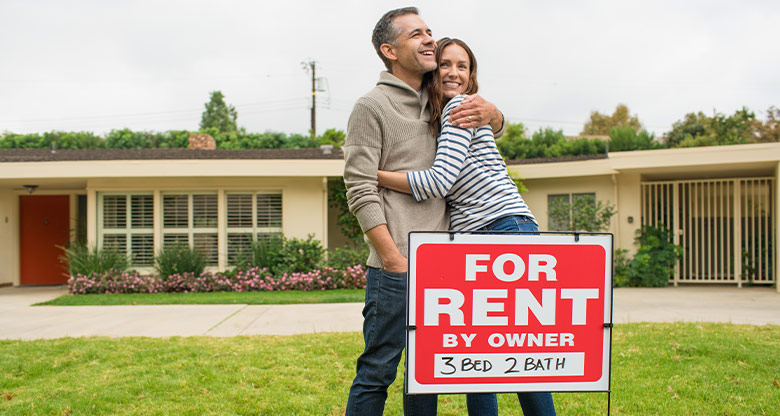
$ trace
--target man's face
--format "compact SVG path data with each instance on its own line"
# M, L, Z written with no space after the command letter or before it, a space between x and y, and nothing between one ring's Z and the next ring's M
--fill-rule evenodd
M397 61L397 65L407 72L416 73L421 75L436 69L437 65L435 59L435 42L431 35L431 31L420 17L415 14L407 14L395 18L393 22L400 30L400 34L397 39L397 46L395 46Z

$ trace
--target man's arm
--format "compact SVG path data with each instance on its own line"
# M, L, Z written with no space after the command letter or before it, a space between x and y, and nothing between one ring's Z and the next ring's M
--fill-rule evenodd
M345 157L344 179L347 190L347 201L350 211L357 217L362 229L382 260L384 268L392 272L406 272L406 259L395 244L386 225L386 221L378 190L377 173L381 152L381 131L377 116L367 104L357 101L348 122L347 135L343 149Z
M378 182L381 187L412 195L412 192L405 172L396 172L379 170L377 173L378 177Z
M466 97L460 105L451 111L450 115L452 124L457 127L466 128L472 128L490 125L496 137L500 137L503 133L504 129L504 118L502 113L494 105L478 95L474 94Z
M407 260L396 246L392 238L386 225L382 224L371 229L365 232L367 237L379 255L382 261L385 270L396 273L403 273L407 272Z

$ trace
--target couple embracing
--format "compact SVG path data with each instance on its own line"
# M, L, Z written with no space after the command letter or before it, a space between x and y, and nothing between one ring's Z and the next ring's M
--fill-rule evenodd
M357 101L350 116L344 149L345 163L344 177L350 210L357 217L370 247L363 327L365 350L358 359L356 375L350 390L346 412L347 416L382 415L388 387L394 381L404 346L407 272L407 236L410 231L537 231L537 223L509 176L493 139L504 132L504 118L497 108L477 95L476 58L466 43L457 39L442 38L437 43L415 7L387 11L375 26L371 42L388 70L382 72L375 88ZM517 393L524 415L556 415L551 393ZM498 407L495 393L466 394L469 415L498 415ZM436 415L437 395L405 395L404 412L408 415Z

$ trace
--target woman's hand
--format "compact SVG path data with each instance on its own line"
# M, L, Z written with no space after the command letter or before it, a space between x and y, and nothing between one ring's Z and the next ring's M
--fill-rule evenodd
M389 189L408 194L412 194L407 178L406 173L402 172L395 172L378 170L377 173L378 181L380 186Z
M464 98L460 105L453 109L450 114L450 121L454 126L462 128L473 128L483 126L489 124L494 132L498 132L503 127L503 115L494 105L477 94L473 94Z

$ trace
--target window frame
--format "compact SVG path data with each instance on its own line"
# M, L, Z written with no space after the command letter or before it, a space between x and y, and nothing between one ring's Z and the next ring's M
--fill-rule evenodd
M251 239L255 240L276 235L283 235L284 217L284 201L283 192L281 189L271 190L237 190L225 191L225 229L226 265L233 265L236 252L233 245L236 244L234 238L242 236L251 236ZM237 195L251 195L251 226L247 226L239 227L230 225L231 209L230 203L231 197ZM265 195L278 196L278 226L260 226L258 204L258 195ZM238 244L249 244L246 242Z
M563 193L547 194L547 227L549 231L558 231L563 232L572 230L561 229L557 228L558 224L554 224L549 215L551 202L555 198L560 198L565 200L569 207L568 218L564 228L573 228L574 211L575 199L583 197L592 197L594 207L597 200L596 197L596 191L592 192L577 192ZM553 225L557 226L554 229Z
M105 237L108 235L123 235L125 238L124 251L130 261L130 266L141 268L149 268L154 266L154 233L155 229L154 218L154 193L150 191L141 191L139 192L97 192L97 241L98 249L102 250L105 246ZM124 197L125 201L125 228L113 228L105 227L105 197ZM151 227L133 227L133 209L132 198L137 196L150 197L152 200L150 205L152 218ZM133 235L143 236L147 237L151 236L151 258L149 263L136 263L133 248Z
M166 236L178 235L179 236L185 235L188 247L195 248L196 244L197 236L213 236L215 240L213 247L209 247L212 252L210 257L208 252L203 254L207 257L207 266L218 266L219 262L219 202L218 191L165 191L160 193L160 198L159 202L160 210L160 235L161 241L159 246L163 248L172 244L166 241ZM187 227L166 227L166 208L165 203L166 197L172 196L185 196L187 199L186 210L187 222ZM214 200L214 211L213 226L209 227L197 227L195 215L195 196L213 196Z

